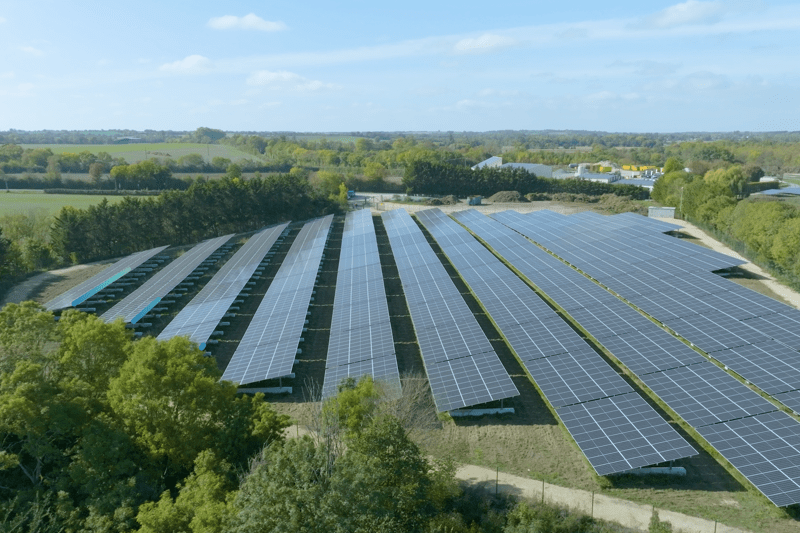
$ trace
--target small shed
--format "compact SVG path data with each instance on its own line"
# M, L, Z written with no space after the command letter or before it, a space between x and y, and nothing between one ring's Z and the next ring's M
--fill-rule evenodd
M675 212L676 207L664 207L648 206L648 217L655 218L674 218Z

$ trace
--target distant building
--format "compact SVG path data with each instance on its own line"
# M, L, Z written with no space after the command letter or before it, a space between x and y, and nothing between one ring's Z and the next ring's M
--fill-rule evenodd
M551 178L553 173L552 169L549 165L526 163L505 163L500 166L500 168L517 168L522 169L534 174L538 177L547 178Z
M480 168L489 167L500 167L502 164L502 158L498 156L493 156L471 167L473 171Z
M552 167L543 164L521 163L503 163L502 157L497 156L493 156L471 167L473 171L482 168L520 168L532 173L538 177L549 178L553 177L553 172Z
M656 180L650 179L637 179L621 179L615 182L615 184L622 185L633 185L645 188L652 191L655 181Z
M599 173L593 173L585 172L575 176L580 179L596 182L607 183L614 183L620 181L621 176L617 174Z

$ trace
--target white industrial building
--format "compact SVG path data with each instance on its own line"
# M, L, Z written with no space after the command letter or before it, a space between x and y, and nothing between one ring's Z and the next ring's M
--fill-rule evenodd
M479 163L472 167L473 170L486 167L503 168L520 168L532 173L538 177L547 178L551 178L553 175L552 167L543 164L523 163L503 163L501 157L497 156L493 156L486 160Z

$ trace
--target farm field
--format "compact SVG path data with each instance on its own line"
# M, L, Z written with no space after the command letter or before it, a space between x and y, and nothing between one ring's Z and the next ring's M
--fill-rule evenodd
M170 157L176 160L181 157L193 153L201 154L208 162L215 157L224 157L235 161L239 159L255 159L256 156L226 145L222 145L191 143L141 143L143 144L80 145L58 144L23 144L22 147L27 149L48 148L56 154L67 153L79 153L85 150L95 154L102 152L107 152L113 157L121 157L131 164L154 157Z
M0 192L0 218L7 215L37 213L45 212L47 216L55 216L65 205L83 209L99 203L106 197L110 203L116 203L122 200L123 196L82 195L74 194L46 194L42 192L28 191L14 191L10 192Z

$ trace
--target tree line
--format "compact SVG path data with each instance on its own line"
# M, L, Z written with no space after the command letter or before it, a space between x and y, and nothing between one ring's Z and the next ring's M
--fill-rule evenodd
M207 238L233 233L252 231L287 219L302 220L337 211L340 205L324 197L315 195L306 180L286 174L249 179L227 178L195 183L185 191L169 191L152 198L128 197L113 205L105 200L84 210L65 206L54 220L51 232L51 241L54 253L61 258L68 258L73 262L86 262L102 258L115 257L166 244L175 245L195 243Z
M474 170L446 163L433 163L425 161L414 161L407 166L403 179L403 183L409 193L431 195L446 195L451 194L462 197L473 195L490 196L501 191L516 191L523 195L534 193L564 193L592 195L613 194L620 196L626 196L636 199L645 199L649 197L649 190L631 185L617 185L574 179L559 179L541 178L523 169L515 168L499 168L485 167Z
M749 196L750 189L753 177L747 174L746 169L738 165L732 165L725 169L710 170L701 175L678 170L679 163L657 181L653 190L653 199L663 204L676 207L676 215L695 223L709 231L747 257L773 271L796 287L800 287L800 209L794 204L772 197Z
M0 232L0 292L29 272L63 265L121 256L162 245L192 244L205 239L230 233L248 232L285 220L303 220L338 211L342 205L342 192L337 189L335 195L323 194L312 188L305 177L294 174L278 174L244 180L229 176L216 180L193 181L186 191L173 190L151 197L127 197L113 205L105 199L86 209L64 207L54 219L40 213L3 216Z

